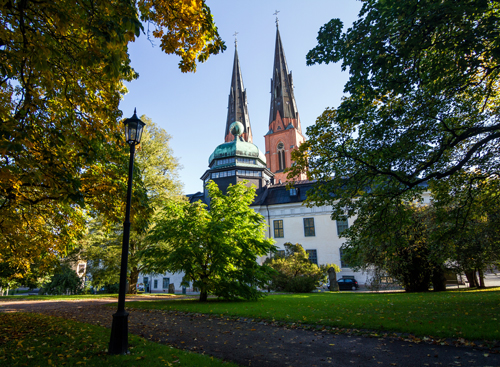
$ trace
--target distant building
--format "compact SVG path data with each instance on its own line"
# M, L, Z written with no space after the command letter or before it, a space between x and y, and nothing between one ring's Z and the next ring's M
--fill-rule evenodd
M291 152L306 140L301 130L301 125L295 97L292 76L288 69L278 26L277 25L275 53L271 86L271 95L269 129L265 137L265 154L254 144L247 105L247 98L236 47L228 103L228 112L223 143L216 147L208 161L209 169L201 176L205 191L187 195L190 202L202 201L209 205L210 199L205 188L206 181L213 180L224 193L230 184L246 180L257 187L257 197L251 206L256 211L263 215L269 225L268 236L274 238L280 251L284 251L284 242L300 243L309 254L309 259L316 264L336 263L343 270L338 276L355 276L360 284L366 283L366 275L362 273L355 273L343 262L340 248L344 240L338 236L351 224L349 219L345 221L336 221L331 219L332 208L328 206L308 208L302 204L306 198L307 192L314 183L306 180L305 173L294 179L293 189L287 189L286 184L288 180L283 170L292 165ZM182 274L167 274L159 276L141 274L140 281L149 285L151 292L168 292L169 284L174 283L176 291L181 291ZM262 263L266 257L257 260Z

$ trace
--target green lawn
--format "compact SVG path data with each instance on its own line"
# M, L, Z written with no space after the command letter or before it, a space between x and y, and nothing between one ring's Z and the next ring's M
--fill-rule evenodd
M368 293L344 292L334 293L330 292L286 295L271 295L259 301L228 302L211 300L205 304L192 300L150 301L128 302L127 307L132 308L176 310L225 316L235 316L253 319L262 319L309 324L317 324L342 328L364 329L410 333L416 336L427 336L437 338L450 337L471 340L500 340L500 287L479 291L451 291L435 293Z
M110 335L110 330L103 327L95 326L43 315L16 313L0 313L0 364L11 367L20 366L109 366L139 367L190 366L194 367L203 366L236 366L235 364L223 362L214 358L194 353L183 351L164 345L154 343L133 335L129 334L130 354L125 356L110 356L106 353Z

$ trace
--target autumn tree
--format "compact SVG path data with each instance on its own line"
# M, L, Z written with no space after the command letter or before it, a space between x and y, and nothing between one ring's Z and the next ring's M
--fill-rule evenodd
M150 260L146 272L162 273L169 272L173 273L184 272L184 282L193 282L193 286L200 289L200 301L206 301L209 293L225 299L233 299L237 298L256 299L263 295L256 289L265 287L269 278L269 270L267 266L262 266L257 263L257 258L268 254L274 248L272 239L265 238L266 226L264 217L249 207L255 197L255 188L249 188L243 182L229 187L225 196L213 181L208 181L207 186L210 199L210 208L200 202L191 203L185 202L167 202L158 219L148 239L157 245L144 252Z
M440 1L420 1L414 0L392 1L369 0L364 2L358 20L344 33L341 21L335 18L320 28L318 36L318 45L307 54L307 64L342 62L342 68L349 71L349 79L344 88L347 95L338 107L327 109L307 131L309 138L293 155L296 165L291 169L290 178L305 170L309 178L318 180L318 184L310 193L311 201L317 204L334 204L336 215L340 215L347 207L351 215L365 203L354 199L362 195L379 199L376 205L402 199L411 201L417 197L422 183L441 180L458 172L479 168L483 174L499 174L500 112L500 46L498 39L498 24L500 3L488 0Z
M45 263L49 269L57 257L63 256L78 239L84 228L83 210L98 213L104 213L112 219L123 218L121 206L126 188L126 168L128 152L120 126L121 112L118 108L120 98L126 91L123 83L138 77L130 65L128 46L143 30L141 20L148 23L154 37L160 39L163 52L179 55L181 59L179 66L183 72L195 70L196 64L225 49L209 9L203 0L118 1L114 0L71 1L67 0L43 1L5 0L0 5L0 260L18 271L17 277L28 271L32 262Z
M146 266L143 251L153 245L146 236L155 222L158 212L167 202L183 200L180 195L182 186L178 177L179 164L170 147L171 136L163 129L157 126L152 120L145 116L140 117L146 124L143 132L141 144L137 151L135 165L136 170L134 188L144 191L144 195L136 193L135 198L141 199L144 203L135 203L131 215L131 227L128 262L128 280L131 293L135 293L139 275ZM89 261L88 271L91 275L94 287L99 288L105 285L117 283L119 274L122 245L123 227L121 221L108 221L105 215L101 215L89 222L87 235L83 239L80 246L76 251L81 257Z

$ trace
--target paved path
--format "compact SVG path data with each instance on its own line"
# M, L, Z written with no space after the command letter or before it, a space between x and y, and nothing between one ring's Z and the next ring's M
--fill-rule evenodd
M245 366L277 367L282 366L441 366L500 366L500 355L497 350L489 350L485 348L411 343L397 338L387 338L367 337L343 334L335 335L326 331L294 329L241 320L232 320L204 315L198 315L152 310L135 310L130 310L129 323L130 332L156 342L172 345L178 348L204 353ZM69 301L0 302L0 311L7 312L27 311L47 314L103 326L110 328L114 309L104 305L110 302L116 302L116 299L98 299L100 300Z

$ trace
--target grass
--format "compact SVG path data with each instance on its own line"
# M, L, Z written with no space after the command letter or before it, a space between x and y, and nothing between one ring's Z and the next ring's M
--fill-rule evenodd
M331 292L304 294L280 295L270 295L259 301L248 301L228 302L212 300L202 303L192 300L150 301L129 302L126 307L133 308L175 310L190 312L240 317L251 319L262 319L301 324L316 324L340 328L377 330L387 332L400 332L436 338L462 338L468 340L500 340L500 288L491 288L486 290L466 291L451 291L435 293L335 293Z
M169 346L154 343L133 335L129 334L130 355L111 356L107 354L107 347L109 342L110 330L103 327L95 326L43 315L22 313L0 313L0 364L11 367L24 366L110 366L138 367L145 366L151 367L178 366L201 366L216 367L220 366L235 367L235 364L224 362L207 356L175 349Z

